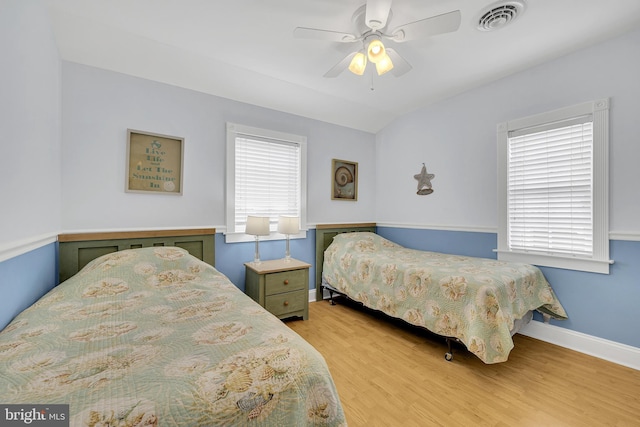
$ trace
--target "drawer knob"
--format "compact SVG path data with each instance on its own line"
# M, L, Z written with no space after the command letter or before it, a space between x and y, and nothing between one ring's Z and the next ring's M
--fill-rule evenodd
M285 279L283 283L285 284L283 285L288 285L289 283L288 279Z
M290 305L289 304L289 302L288 301L284 301L283 305L286 306Z

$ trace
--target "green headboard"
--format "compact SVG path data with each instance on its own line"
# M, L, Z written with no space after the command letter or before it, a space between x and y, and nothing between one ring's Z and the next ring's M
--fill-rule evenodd
M176 246L185 249L192 255L215 267L215 228L206 228L204 229L143 231L121 232L62 234L58 236L59 248L59 279L60 283L74 275L93 259L106 254L128 249L156 246Z
M316 289L316 300L319 301L323 299L323 295L321 285L323 261L324 261L324 252L331 243L333 239L337 234L351 232L376 232L376 223L361 223L359 224L340 224L318 225L316 227L316 263L315 267L316 275L316 279L315 283Z

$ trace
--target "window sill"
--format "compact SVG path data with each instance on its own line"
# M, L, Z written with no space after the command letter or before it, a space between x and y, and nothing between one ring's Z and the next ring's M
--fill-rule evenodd
M584 258L561 256L556 256L533 253L494 250L498 254L497 258L501 261L517 262L531 264L539 266L558 268L596 273L605 274L609 274L610 265L615 261L611 260L599 260L588 258Z
M255 242L255 236L242 233L225 233L225 243ZM269 236L259 236L259 242L277 240L286 240L286 235L274 231L273 230ZM297 239L302 239L306 238L307 230L302 230L301 232L295 235L290 235L290 240Z

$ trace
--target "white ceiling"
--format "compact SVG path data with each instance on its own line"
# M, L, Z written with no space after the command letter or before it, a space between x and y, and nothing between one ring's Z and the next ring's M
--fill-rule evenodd
M300 26L354 33L352 14L367 0L45 0L49 6L56 40L62 60L85 64L374 133L402 114L633 29L640 28L640 0L526 0L525 12L509 25L491 33L476 30L479 15L496 2L492 0L394 0L391 7L393 14L389 28L455 10L461 10L462 20L458 31L400 44L386 41L414 67L410 72L400 77L389 74L373 77L369 72L360 78L347 71L335 78L324 78L323 74L360 45L294 38L293 29Z

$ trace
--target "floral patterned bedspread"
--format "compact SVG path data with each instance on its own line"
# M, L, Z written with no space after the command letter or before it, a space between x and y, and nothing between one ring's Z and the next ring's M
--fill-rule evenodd
M531 265L421 251L402 247L373 233L357 232L337 235L324 253L323 279L338 291L367 306L444 336L457 338L486 364L506 361L513 346L511 332L515 320L522 318L528 311L536 309L559 319L567 319L566 313L540 270Z
M345 426L346 422L336 389L323 357L306 341L240 291L222 273L179 248L160 247L121 251L95 259L75 276L58 286L14 319L0 334L0 403L69 404L71 426L239 426L246 425L275 426Z

